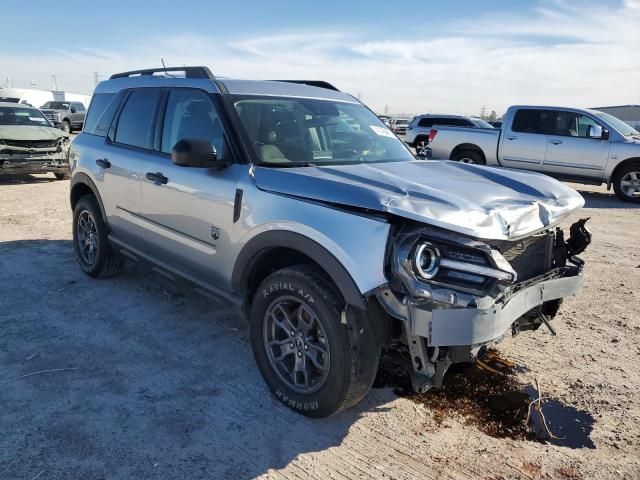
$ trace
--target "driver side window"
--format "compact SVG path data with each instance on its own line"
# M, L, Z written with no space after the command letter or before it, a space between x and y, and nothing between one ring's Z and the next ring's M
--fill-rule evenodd
M195 139L209 141L215 148L219 158L224 158L224 138L222 125L216 109L208 95L202 91L190 89L172 89L169 94L166 107L161 144L161 152L170 153L177 142L183 139Z

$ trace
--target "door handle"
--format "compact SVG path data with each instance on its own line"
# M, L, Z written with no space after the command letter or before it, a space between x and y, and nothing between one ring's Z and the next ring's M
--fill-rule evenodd
M560 140L549 140L549 144L550 143L554 145L558 145L564 143Z
M505 137L509 140L513 140L517 139L517 136L511 135Z
M147 172L145 177L149 180L159 184L167 184L169 179L160 172Z
M95 163L100 167L105 169L110 168L111 165L109 161L105 158L103 159L97 159Z

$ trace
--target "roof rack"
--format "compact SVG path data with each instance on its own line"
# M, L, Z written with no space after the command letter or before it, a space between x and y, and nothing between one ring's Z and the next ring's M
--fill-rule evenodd
M325 81L317 80L271 80L274 81L299 84L317 87L336 91L340 91L336 87L329 83Z
M194 67L163 67L130 71L111 75L110 79L124 78L134 76L150 76L156 73L171 72L184 72L185 78L202 78L215 80L215 77L208 67L200 66L196 66Z

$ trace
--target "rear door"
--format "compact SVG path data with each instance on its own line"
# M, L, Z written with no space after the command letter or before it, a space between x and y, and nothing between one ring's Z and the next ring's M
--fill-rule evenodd
M541 171L547 148L547 136L545 127L550 117L550 111L542 109L535 109L521 108L516 111L512 120L509 125L503 126L499 151L500 164L505 167Z
M114 121L107 127L99 119L93 130L98 132L109 130L99 149L95 151L96 174L94 175L108 218L110 229L115 236L132 247L142 247L144 230L140 206L140 192L141 170L145 160L153 155L153 137L161 93L160 89L136 89L122 92L122 103ZM93 118L90 122L89 128L93 125Z
M212 97L205 91L188 88L172 88L167 90L157 136L156 152L151 156L146 157L143 163L141 195L141 214L144 218L147 251L168 266L208 284L222 284L225 280L222 274L225 251L229 251L233 226L233 214L238 177L244 167L236 164L217 172L211 169L178 166L172 163L170 154L175 144L182 139L202 139L214 144L219 159L229 158L230 154L223 125ZM163 183L145 178L147 173L160 174L167 180Z
M544 162L543 171L555 176L602 178L609 151L609 141L598 138L589 138L588 134L591 126L603 126L593 117L571 111L555 110L552 115L549 127L548 145Z

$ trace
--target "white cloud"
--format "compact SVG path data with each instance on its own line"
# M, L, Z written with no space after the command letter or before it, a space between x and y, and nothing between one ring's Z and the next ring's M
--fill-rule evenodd
M478 113L483 104L501 113L509 104L520 103L586 106L640 102L640 0L627 0L616 8L603 6L599 3L579 4L557 0L543 3L535 10L519 14L460 20L423 34L403 35L401 39L380 41L377 33L370 35L335 32L298 31L275 32L269 36L224 39L191 35L179 35L142 39L140 43L107 50L84 48L51 51L20 56L0 52L0 83L7 76L14 78L14 86L25 85L33 78L41 88L50 85L50 73L56 72L59 87L69 90L89 91L92 87L94 70L105 76L113 72L159 65L161 57L171 65L205 64L220 75L247 78L309 78L326 80L353 94L360 93L365 101L380 112L387 104L393 112L413 112Z

